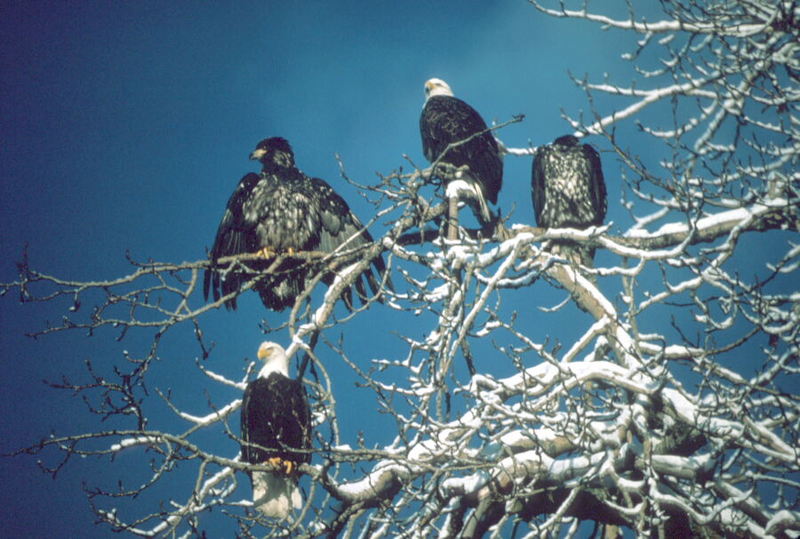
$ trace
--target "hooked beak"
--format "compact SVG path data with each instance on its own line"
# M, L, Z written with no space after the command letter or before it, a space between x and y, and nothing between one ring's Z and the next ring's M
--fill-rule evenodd
M252 160L261 160L262 157L267 153L265 149L261 148L257 148L250 154L249 159Z
M260 346L257 355L260 360L265 360L272 355L272 347L268 346Z

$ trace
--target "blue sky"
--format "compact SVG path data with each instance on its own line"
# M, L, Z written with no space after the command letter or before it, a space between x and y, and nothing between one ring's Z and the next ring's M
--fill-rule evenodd
M574 114L588 105L566 74L625 72L619 58L625 44L590 25L547 19L522 0L501 2L239 2L235 3L153 2L14 3L0 10L0 133L0 231L0 282L15 280L15 264L27 243L32 267L63 278L89 280L128 274L127 251L135 258L178 262L202 259L211 243L226 201L242 175L257 168L246 157L262 137L281 135L293 143L299 168L332 184L365 221L375 212L339 176L334 154L340 154L351 177L363 184L406 164L403 154L423 165L418 126L425 79L442 77L489 121L504 121L521 112L528 118L498 134L509 147L540 145L570 130L560 116L561 108ZM64 434L99 428L78 398L45 387L40 380L82 375L84 360L119 359L123 349L140 350L149 342L146 335L134 335L118 344L109 331L91 338L75 333L30 340L22 335L60 318L65 305L20 305L14 296L0 299L0 350L6 375L0 380L4 451L35 442L52 431ZM107 535L107 527L96 527L79 483L94 472L93 461L72 462L54 481L38 471L34 458L1 459L0 528L46 536ZM278 326L288 314L265 312L254 293L241 299L238 312L211 312L201 323L217 347L213 367L235 378L261 342L260 319ZM171 389L179 400L198 413L206 409L207 395L181 376L181 369L192 369L195 353L179 335L164 344L159 387ZM532 224L529 159L509 157L499 205L507 215L514 207L512 222ZM603 157L610 196L609 219L620 223L618 165L608 152ZM346 342L366 348L386 342L385 336L373 330ZM354 396L352 404L339 397L344 410L365 405ZM223 392L212 397L222 404L236 395ZM353 381L330 367L345 388Z

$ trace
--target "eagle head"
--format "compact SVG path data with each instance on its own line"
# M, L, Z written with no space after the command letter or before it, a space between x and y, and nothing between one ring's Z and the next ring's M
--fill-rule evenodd
M453 93L449 85L443 80L437 78L433 78L426 81L424 87L426 100L434 96L453 96Z
M268 341L263 341L260 346L257 353L258 358L264 362L264 366L259 373L259 377L267 377L271 372L276 372L288 377L289 365L289 360L282 346L274 342Z
M259 142L255 149L250 155L250 160L257 160L266 166L271 165L276 165L284 167L289 167L294 166L294 156L293 151L287 140L281 137L270 137Z
M571 147L578 146L579 142L578 138L573 135L569 134L561 136L554 140L553 145L565 147Z

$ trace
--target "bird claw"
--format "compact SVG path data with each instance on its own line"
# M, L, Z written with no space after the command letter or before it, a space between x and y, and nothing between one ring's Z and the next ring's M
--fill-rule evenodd
M267 259L275 258L278 254L278 252L270 249L269 247L264 247L255 252L256 256ZM285 253L290 256L294 256L298 251L292 247L286 249Z
M282 459L279 457L274 457L267 459L266 463L274 467L279 471L283 472L287 475L291 475L295 470L296 466L294 462L287 460Z

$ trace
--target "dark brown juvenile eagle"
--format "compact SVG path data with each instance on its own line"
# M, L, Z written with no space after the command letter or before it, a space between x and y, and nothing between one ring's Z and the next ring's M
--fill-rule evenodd
M536 152L532 169L532 201L537 224L545 228L573 228L582 229L603 224L607 208L606 190L599 155L593 147L587 144L580 144L576 136L567 135L557 138L553 143L540 147ZM556 242L554 251L570 261L588 267L593 267L594 248L577 245L572 241Z
M285 139L273 136L260 142L250 156L264 165L260 174L249 173L243 177L228 202L210 252L211 266L204 275L204 294L206 299L211 291L215 300L238 290L243 285L271 266L276 255L308 251L334 252L338 249L346 251L371 243L373 239L343 199L323 180L307 176L296 167L292 149ZM293 305L297 296L301 294L317 266L304 260L286 259L275 269L273 274L265 276L254 286L267 309L280 311ZM368 298L363 279L366 279L373 294L378 294L380 286L369 267L355 283L357 294L363 302ZM242 261L235 267L217 262L221 258L236 255L262 253L262 259ZM387 269L381 257L376 257L372 264L381 276ZM349 290L342 296L349 308L353 300ZM329 284L333 281L334 273L327 272L322 279ZM236 296L226 302L226 307L236 309Z

